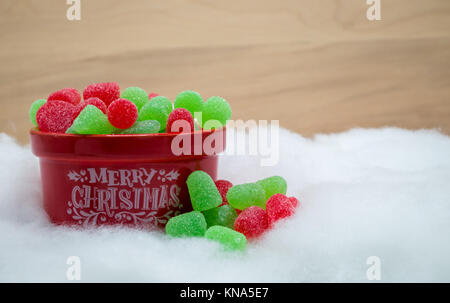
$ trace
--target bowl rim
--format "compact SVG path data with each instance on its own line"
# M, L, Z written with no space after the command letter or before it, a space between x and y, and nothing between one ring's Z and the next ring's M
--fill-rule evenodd
M29 133L33 135L46 136L66 138L126 138L130 138L135 137L139 138L152 137L174 137L180 135L187 135L206 134L210 134L217 131L225 131L227 126L223 126L222 128L210 130L202 130L204 129L194 131L189 133L161 133L139 134L85 134L87 135L79 134L56 133L48 132L44 132L40 131L36 126L30 129Z

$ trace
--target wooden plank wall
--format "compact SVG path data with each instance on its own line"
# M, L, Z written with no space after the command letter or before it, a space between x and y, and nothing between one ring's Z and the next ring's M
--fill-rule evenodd
M366 17L367 4L365 0L208 0L81 0L81 21L68 21L66 17L66 0L1 0L0 5L0 131L13 135L22 143L28 142L28 131L31 125L27 116L30 103L60 88L71 86L80 89L92 82L117 81L122 87L137 86L174 98L179 91L187 89L196 90L205 96L222 95L232 103L235 119L279 119L281 125L307 136L317 133L339 132L354 127L396 126L414 129L423 128L438 128L450 133L450 0L381 0L381 21L368 21Z

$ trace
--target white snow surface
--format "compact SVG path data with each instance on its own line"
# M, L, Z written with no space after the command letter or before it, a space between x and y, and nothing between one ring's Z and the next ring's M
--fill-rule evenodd
M162 232L119 228L100 228L84 230L55 226L49 223L41 204L41 188L38 161L28 147L22 147L5 134L0 134L0 282L67 282L66 272L69 267L66 263L68 256L78 256L81 261L81 282L369 282L366 273L371 266L366 259L375 255L380 261L381 282L450 282L450 138L435 130L412 131L395 128L376 129L354 129L340 134L318 135L310 139L281 128L280 135L280 161L275 167L261 167L258 156L221 156L219 164L219 177L230 180L235 184L254 181L272 175L280 175L286 178L288 185L288 195L297 196L303 205L294 216L281 222L257 241L249 243L245 252L224 252L219 244L202 239L169 239Z

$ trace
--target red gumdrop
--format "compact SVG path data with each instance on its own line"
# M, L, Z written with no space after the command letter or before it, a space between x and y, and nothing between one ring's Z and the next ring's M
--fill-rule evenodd
M104 102L98 98L94 97L92 97L80 103L76 106L76 111L74 115L74 118L76 118L87 105L93 105L100 109L105 114L107 114L107 108Z
M126 99L121 98L112 102L108 107L108 112L107 114L109 122L116 128L125 129L130 127L136 122L138 115L138 111L136 105L132 102Z
M159 96L159 94L155 93L150 93L148 94L149 100L150 100L155 97Z
M288 197L282 194L275 194L269 198L266 204L266 209L269 221L270 227L276 221L280 219L288 217L295 213L295 209L291 202L289 201Z
M239 232L245 235L248 239L258 237L267 230L269 226L267 213L261 208L257 206L250 206L241 212L236 219L234 223L234 229Z
M300 204L298 199L295 197L289 197L288 200L290 201L294 208L298 208L296 207L300 205L298 204ZM301 205L300 206L301 208Z
M45 132L61 133L65 133L68 128L72 125L74 118L74 114L77 108L72 104L68 102L57 100L52 100L54 101L44 103L39 109L36 114L36 121L38 125L39 130Z
M180 122L175 125L174 130L178 128L178 129L182 129L184 131L190 132L194 131L194 123L192 115L189 111L183 108L177 108L171 112L168 118L166 126L166 131L170 133L178 133L182 131L172 131L172 125L177 121L185 121L188 123L182 123Z
M100 99L108 106L114 101L120 97L120 89L118 84L114 82L109 82L107 83L95 83L90 85L85 88L83 92L83 96L84 100L86 100L92 97L96 97Z
M221 206L228 203L226 196L226 195L228 191L233 185L230 181L224 180L218 180L214 182L222 198L223 203L220 205L218 206Z
M48 96L47 101L55 101L53 100L63 101L76 105L80 103L81 99L81 95L80 94L76 89L72 88L65 88L54 92Z

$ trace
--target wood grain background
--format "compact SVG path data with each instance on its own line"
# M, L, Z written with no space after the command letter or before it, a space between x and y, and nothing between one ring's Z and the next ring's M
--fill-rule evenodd
M129 0L81 0L81 21L68 21L66 17L66 0L1 0L0 5L0 131L13 135L22 143L27 143L30 125L27 115L31 102L61 88L71 86L80 89L92 82L117 81L123 88L136 85L172 98L181 90L190 89L198 91L204 96L221 95L231 102L235 119L279 119L281 125L307 136L317 133L342 131L354 127L396 126L414 129L423 128L441 128L445 133L450 133L450 0L382 0L382 21L369 22L366 18L367 5L365 0Z

